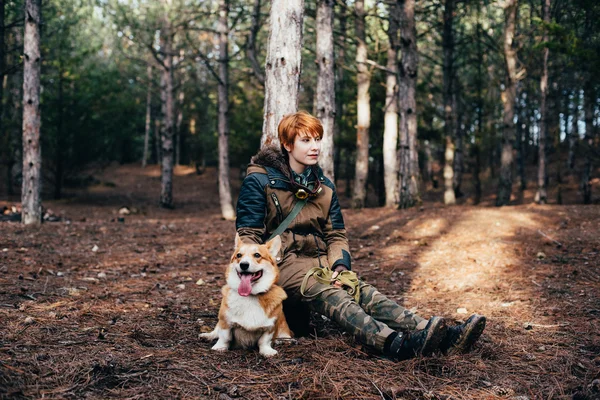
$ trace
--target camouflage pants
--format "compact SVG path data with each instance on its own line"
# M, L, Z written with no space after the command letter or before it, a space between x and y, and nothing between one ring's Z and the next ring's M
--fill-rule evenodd
M372 286L361 281L360 286L361 295L359 303L343 289L314 282L305 292L305 297L301 300L306 303L311 310L327 317L339 324L342 328L366 345L370 346L381 352L383 351L385 342L388 336L395 331L411 331L415 329L421 329L426 325L426 320L392 301L378 291Z

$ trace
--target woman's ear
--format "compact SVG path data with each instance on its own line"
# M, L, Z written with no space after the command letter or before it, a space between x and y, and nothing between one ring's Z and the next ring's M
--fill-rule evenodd
M292 146L291 146L287 144L283 144L284 149L288 152L291 152L292 150Z

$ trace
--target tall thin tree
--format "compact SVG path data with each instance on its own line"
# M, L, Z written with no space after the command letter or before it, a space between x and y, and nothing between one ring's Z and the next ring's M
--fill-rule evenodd
M584 139L581 144L583 156L583 160L581 174L581 186L584 204L591 204L592 200L592 179L594 151L594 110L597 98L594 92L592 81L592 77L588 76L584 89L584 101L583 105L585 124L585 134Z
M514 113L515 115L515 102L518 76L517 73L517 50L514 43L518 5L518 0L506 0L504 6L505 20L504 41L503 45L506 71L505 88L502 94L503 112L503 128L502 141L501 164L496 203L497 206L507 205L510 201L512 190L513 150L515 134Z
M256 57L256 40L261 25L260 21L261 7L261 0L254 0L254 4L252 16L252 21L250 31L248 35L246 47L246 55L251 65L254 74L260 84L264 86L265 82L264 72Z
M317 38L316 39L316 61L318 65L318 70L315 107L316 109L316 115L321 121L324 129L324 133L321 150L321 154L319 162L325 175L334 182L334 141L336 104L334 64L333 14L334 0L318 0L317 8L316 21Z
M371 75L367 64L368 58L366 39L365 22L366 13L364 0L357 0L355 3L355 31L357 43L356 57L357 71L357 131L356 150L355 177L353 190L352 203L353 208L360 208L364 207L366 198L366 187L369 165L369 138L370 116L370 97L369 92Z
M400 146L398 159L400 164L399 195L399 208L409 208L420 203L418 159L417 141L416 85L418 70L418 60L416 27L415 22L415 0L398 0L399 6L399 16L401 35L401 61L399 71L400 80L399 84L400 124Z
M27 0L25 6L25 20L23 82L23 171L21 200L22 204L22 223L26 225L41 225L42 214L41 199L41 165L42 161L41 154L40 129L41 122L40 91L41 58L40 47L41 0Z
M162 157L161 172L161 185L160 206L164 208L173 208L173 194L174 144L174 107L173 62L172 46L173 44L173 33L169 16L169 11L171 0L163 0L166 6L160 36L161 50L162 56L161 83L162 117L163 119L161 129L161 153Z
M546 142L548 134L548 108L547 104L548 86L548 65L549 49L547 44L548 40L548 25L550 22L550 0L543 0L542 7L542 13L544 22L542 40L544 46L543 50L542 71L542 75L540 81L540 111L541 117L539 126L538 149L538 158L537 191L535 197L535 202L539 204L544 204L547 202L546 179Z
M399 22L398 9L398 3L395 1L389 4L389 22L388 31L389 45L387 53L386 90L386 99L384 113L383 161L384 167L385 203L386 207L397 207L398 203L398 163L397 159L398 137L398 84L397 80L398 70L398 61L397 57L398 43L398 26Z
M146 104L145 127L144 144L142 162L142 168L146 167L149 155L149 141L151 129L151 123L152 89L152 65L148 64L147 69L147 93Z
M575 166L575 151L576 145L579 139L579 106L580 90L576 85L573 92L572 101L572 110L571 131L569 137L568 147L569 146L567 161L568 161L568 170L572 172ZM574 82L577 82L576 78Z
M454 37L453 33L454 7L454 0L445 0L445 5L443 17L443 33L442 37L443 55L443 92L444 114L444 131L446 147L445 152L445 162L443 171L444 179L444 203L448 205L455 204L456 200L453 186L454 176L454 156L455 148L453 138L453 120L454 112L453 107L454 103L453 98L453 86L454 74L453 70L454 54Z
M338 7L339 21L339 34L337 35L338 43L335 72L336 86L336 121L334 125L334 137L339 137L341 133L341 127L344 116L344 99L345 77L344 70L345 64L346 42L347 35L346 31L347 27L347 8L346 0L338 0L339 8ZM334 163L335 167L334 170L339 170L339 166L341 159L340 155L341 150L338 146L335 150ZM350 184L346 184L345 197L349 197ZM346 181L350 183L349 176L349 171L345 171L346 177Z
M229 84L228 67L229 62L228 47L228 39L229 29L228 25L229 5L229 0L219 0L219 17L217 29L218 33L219 59L218 109L218 129L219 139L218 143L219 159L219 195L222 217L228 220L235 219L235 214L233 206L229 177L229 123L228 119L229 109L229 105L228 88Z
M277 130L278 125L283 116L296 112L298 108L298 96L301 65L302 30L304 10L304 0L273 0L271 5L270 18L270 28L265 73L265 95L263 129L261 140L261 147L267 145L279 145Z

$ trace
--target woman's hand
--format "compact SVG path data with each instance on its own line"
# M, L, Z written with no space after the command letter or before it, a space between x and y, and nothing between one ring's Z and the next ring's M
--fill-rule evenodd
M342 288L342 284L340 281L336 280L337 277L341 272L349 270L343 265L339 265L335 267L331 278L333 282L331 284L335 286L336 287Z

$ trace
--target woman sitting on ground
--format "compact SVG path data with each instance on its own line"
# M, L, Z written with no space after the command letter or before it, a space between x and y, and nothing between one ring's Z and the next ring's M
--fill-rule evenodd
M434 317L426 320L389 299L367 283L358 280L351 270L351 257L343 218L334 185L323 173L317 163L320 152L323 128L319 120L306 112L300 112L284 117L277 128L281 148L266 147L253 157L242 186L237 205L236 229L243 241L263 243L275 233L280 233L283 245L277 260L280 270L279 285L284 288L289 298L289 302L306 305L309 309L333 320L363 343L390 357L401 359L430 354L438 349L444 352L463 352L469 350L484 331L486 320L484 316L473 315L462 325L448 326L442 317ZM292 221L285 220L292 213L296 214Z

